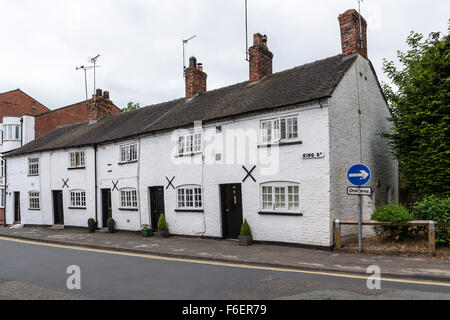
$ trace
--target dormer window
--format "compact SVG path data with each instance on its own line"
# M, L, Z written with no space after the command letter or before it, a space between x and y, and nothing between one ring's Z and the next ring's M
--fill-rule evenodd
M19 125L5 125L5 133L4 140L20 140L21 138L21 126Z

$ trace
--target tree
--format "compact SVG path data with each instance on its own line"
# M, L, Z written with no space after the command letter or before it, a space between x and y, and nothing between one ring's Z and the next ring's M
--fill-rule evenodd
M408 49L406 53L398 51L397 56L403 68L398 70L393 61L383 60L383 70L392 82L395 89L384 83L383 90L388 101L392 112L393 131L384 134L389 140L399 163L399 169L405 176L405 186L418 193L420 197L433 194L444 196L450 196L450 139L449 135L450 119L450 45L449 34L442 36L439 32L431 33L427 40L422 34L411 32L407 40Z
M123 108L122 111L125 112L131 111L133 110L137 110L141 108L139 103L133 103L132 101L128 103L127 107Z

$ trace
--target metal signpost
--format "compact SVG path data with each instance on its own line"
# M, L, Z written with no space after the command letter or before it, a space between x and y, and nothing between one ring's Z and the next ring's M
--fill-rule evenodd
M363 188L359 187L366 184L370 181L371 177L371 171L367 166L360 164L351 167L347 174L348 179L350 183L358 187L349 187L347 190L348 195L358 195L358 234L359 252L362 252L362 195L372 195L372 188Z

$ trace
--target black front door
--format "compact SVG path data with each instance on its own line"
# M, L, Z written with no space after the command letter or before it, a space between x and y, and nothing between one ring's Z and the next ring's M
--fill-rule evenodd
M20 192L14 192L14 218L15 222L20 222L21 220L20 203Z
M157 228L159 217L162 213L165 213L164 202L164 187L151 187L149 188L150 196L150 214L151 226L155 231Z
M228 184L220 186L221 198L222 218L222 222L223 238L234 239L238 239L243 220L242 205L241 184Z
M111 189L102 189L102 213L103 227L104 229L107 225L107 219L112 216L111 194Z
M54 220L54 224L57 225L64 225L63 203L63 195L62 191L52 191L53 197Z

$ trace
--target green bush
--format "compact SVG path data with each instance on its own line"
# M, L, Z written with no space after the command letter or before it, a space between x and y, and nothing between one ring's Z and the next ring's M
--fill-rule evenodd
M425 198L424 199L413 204L410 209L411 213L418 219L423 220L432 220L436 222L441 222L446 223L450 222L450 198L440 198L436 196L432 195ZM450 245L450 228L436 228L436 242L448 245Z
M108 223L115 222L115 221L112 217L108 217L107 222Z
M92 218L89 218L88 221L88 223L93 222L94 222L96 221Z
M240 233L241 236L250 236L251 234L251 230L249 225L246 219L245 219L242 225Z
M378 207L372 215L371 219L381 222L387 222L396 223L407 222L414 219L413 214L409 212L406 208L400 205L392 204L382 206ZM386 235L396 240L399 240L410 234L411 230L411 227L393 226L374 226L374 230L378 236L382 237Z
M167 225L164 214L161 214L159 218L158 225L158 230L163 230L167 229Z

